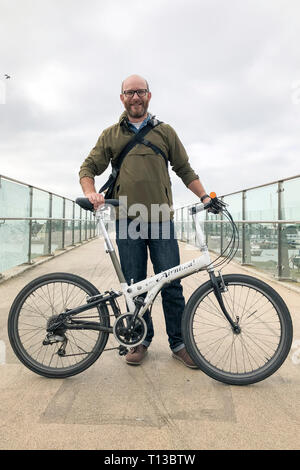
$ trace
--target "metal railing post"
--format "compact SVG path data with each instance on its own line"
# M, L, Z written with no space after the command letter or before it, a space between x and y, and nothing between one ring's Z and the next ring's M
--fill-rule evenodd
M206 222L204 226L205 226L205 230L206 244L208 247L208 222L207 224L208 218L208 211L205 211L205 220Z
M223 220L223 214L221 211L220 216L220 222L221 220L220 227L220 253L222 253L223 252L223 248L224 244L223 242L224 232L222 220ZM221 200L224 201L224 197L221 197Z
M75 202L73 202L72 219L72 246L74 246L75 242Z
M246 243L246 230L245 223L246 222L242 223L242 244L241 251L242 249L241 256L242 254L241 259L242 264L245 264L246 262L246 249L245 251ZM246 197L247 199L246 191L242 191L242 220L245 221L246 219Z
M48 247L48 254L51 255L52 236L52 219L51 221L52 215L52 193L49 193L49 219L50 217L49 224L49 230Z
M29 222L29 231L28 250L28 264L31 264L32 250L32 220L30 219ZM29 217L31 218L32 217L33 207L33 187L31 186L29 186L29 199L30 197L29 204Z
M65 249L65 224L66 226L65 220L63 220L62 227L62 249ZM66 200L63 196L63 219L65 219L66 207Z
M278 224L278 238L277 236L278 244L278 279L287 280L291 280L290 269L289 264L288 239L287 241L286 231L282 224ZM284 220L282 194L284 190L283 185L283 181L278 181L278 220Z
M81 244L82 240L82 208L80 208L79 229L79 241Z
M85 240L86 242L88 238L87 234L88 228L87 225L88 227L87 219L88 221L88 215L86 211L85 213Z

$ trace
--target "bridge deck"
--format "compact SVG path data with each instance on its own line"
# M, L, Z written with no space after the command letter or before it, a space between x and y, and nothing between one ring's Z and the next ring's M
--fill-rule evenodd
M6 361L0 367L0 449L167 449L171 450L216 449L299 449L300 346L292 350L285 363L277 373L263 382L248 387L237 387L224 385L204 375L201 371L189 369L171 357L166 334L160 297L156 301L152 311L155 334L149 353L143 365L136 367L128 366L115 350L105 352L91 368L81 374L69 379L45 379L29 371L16 359L8 342L6 324L9 307L19 290L33 278L49 272L65 271L78 274L88 279L102 291L111 288L118 288L118 282L110 263L110 257L105 254L102 240L95 240L0 284L1 305L0 310L0 338L6 347ZM268 281L285 299L292 315L294 324L294 341L300 343L300 294L276 282ZM186 299L208 276L202 272L182 280ZM199 252L180 243L182 263L197 256ZM223 272L249 272L232 262ZM111 337L107 347L116 346L116 341Z

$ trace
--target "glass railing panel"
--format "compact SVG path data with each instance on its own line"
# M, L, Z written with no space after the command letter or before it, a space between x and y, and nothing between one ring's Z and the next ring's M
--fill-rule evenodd
M73 241L73 220L66 220L65 223L65 247L72 245ZM67 199L65 202L65 218L68 219L73 219L73 209L74 205L73 201Z
M205 232L207 236L207 243L209 250L210 250L216 253L220 253L221 251L221 223L216 221L215 222L211 221L212 222L205 223Z
M57 250L59 250L63 248L63 231L64 225L62 220L52 220L51 227L51 253L53 253Z
M31 247L31 259L49 254L50 251L49 246L49 242L50 220L32 220Z
M244 219L243 218L242 213L243 195L242 192L238 193L223 197L223 201L227 204L228 204L227 209L232 216L235 221Z
M30 213L30 191L29 187L24 185L13 182L0 177L0 217L29 217Z
M63 218L63 211L64 199L61 197L54 195L52 197L52 218Z
M0 273L13 267L28 262L29 242L29 225L28 221L20 220L6 220L4 221L0 220Z
M190 208L193 206L189 206L187 210L187 242L191 244L195 244L196 240L195 235L195 227L193 219L191 214L190 213Z
M214 240L214 244L220 243L220 251L217 252L224 255L222 256L229 256L234 258L238 262L242 262L242 242L241 244L242 236L242 223L236 223L237 228L239 236L239 244L236 236L235 240L234 242L234 237L232 227L229 222L226 221L219 224L220 226L220 241L218 241L216 237Z
M243 224L241 223L237 223L236 225L238 232L238 241L236 240L234 248L234 252L233 257L234 261L239 262L237 263L242 263L242 244L243 228ZM226 246L223 242L223 250L227 247L232 235L232 228L230 224L231 223L226 223L223 230L225 231L226 243L227 241ZM226 254L228 251L227 249Z
M93 220L92 218L93 216L91 212L90 211L87 215L87 238L90 239L93 237Z
M281 208L282 206L281 215L282 220L289 220L300 221L300 178L294 178L296 179L288 180L283 182L282 187L283 191L281 193Z
M62 220L54 220L63 218L63 210L64 202L63 198L55 195L52 195L52 218L53 218L51 226L52 226L51 241L51 253L55 252L55 250L63 249L63 234L64 224Z
M281 266L280 273L281 277L288 280L290 279L297 282L300 282L300 224L293 224L282 224L281 227L280 237L281 243L280 245L281 249Z
M270 221L278 219L278 184L274 184L257 188L246 191L245 198L246 220L261 221L265 220Z
M49 242L50 224L50 220L40 220L40 218L49 218L50 212L50 193L34 188L32 190L32 217L37 217L38 220L32 220L31 248L31 259L38 258L36 257L48 255L50 252Z
M253 266L274 276L278 276L278 224L272 223L260 223L256 224L245 224L245 242L244 246L245 258L245 263Z
M182 235L181 240L183 241L187 241L188 239L188 207L183 207L182 210L182 215L181 213L182 220L181 231Z
M176 209L174 215L174 224L176 235L177 240L181 240L182 234L182 222L181 213L181 209Z
M87 212L83 210L82 209L81 220L82 218L81 225L81 241L85 241L87 238Z
M47 192L34 188L33 187L32 198L32 217L45 218L49 218L50 210L50 194Z
M75 211L74 230L74 243L78 243L80 242L81 234L81 208L77 205L75 205Z

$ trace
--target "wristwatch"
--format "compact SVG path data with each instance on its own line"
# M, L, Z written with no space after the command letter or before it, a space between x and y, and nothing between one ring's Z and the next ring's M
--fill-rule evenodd
M210 198L210 196L206 194L204 195L200 198L200 199L203 204L204 199L209 198Z

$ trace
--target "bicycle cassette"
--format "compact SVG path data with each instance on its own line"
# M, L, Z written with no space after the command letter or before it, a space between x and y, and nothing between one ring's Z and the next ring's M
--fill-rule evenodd
M147 331L147 326L145 320L141 317L136 317L133 327L131 324L133 318L133 314L127 313L118 317L115 322L113 328L113 333L118 342L123 346L128 347L132 347L137 345L141 343L145 339Z

